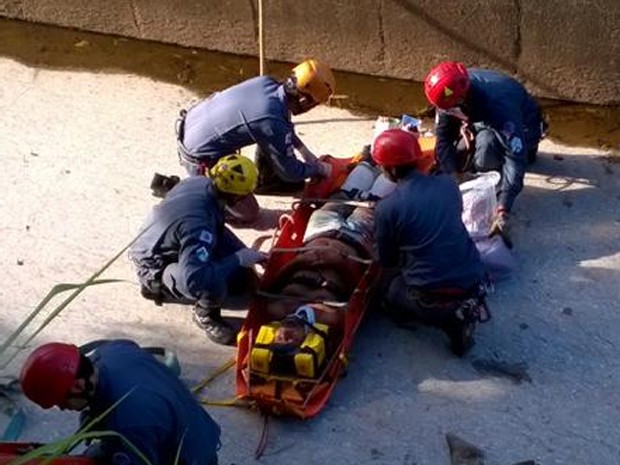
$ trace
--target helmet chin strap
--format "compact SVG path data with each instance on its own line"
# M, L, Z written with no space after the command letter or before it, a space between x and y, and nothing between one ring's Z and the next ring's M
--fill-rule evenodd
M284 88L285 92L288 96L292 95L297 96L298 92L297 85L297 80L295 76L288 76L283 83Z
M297 86L297 80L295 76L290 76L283 82L284 89L289 103L289 107L292 114L295 115L301 114L306 112L318 105L311 96L300 92Z

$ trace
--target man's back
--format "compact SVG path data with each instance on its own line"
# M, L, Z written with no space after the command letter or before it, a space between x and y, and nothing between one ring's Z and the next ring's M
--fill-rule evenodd
M462 200L458 188L450 176L445 175L429 176L414 172L401 181L393 194L378 203L376 218L376 228L380 259L383 265L387 267L400 266L402 275L407 285L428 289L451 287L467 289L477 284L483 275L483 268L478 253L461 220Z
M174 458L180 447L181 465L210 465L215 462L216 452L219 445L220 428L200 405L186 386L166 367L131 341L119 340L104 344L96 350L93 361L97 371L97 385L93 403L94 413L100 413L124 396L128 394L109 414L104 420L104 427L118 432L129 440L156 465L174 463Z
M283 91L277 81L270 77L263 76L250 79L215 94L189 109L185 120L183 144L189 153L195 156L218 157L230 154L245 146L256 143L253 132L261 131L265 123L269 123L269 119L278 120L280 124L287 125L289 119Z
M161 268L166 262L177 261L180 244L177 230L185 223L196 223L204 229L210 229L215 231L223 227L224 220L222 210L218 205L214 195L212 181L204 176L193 176L183 180L169 192L163 201L155 207L145 222L143 229L146 229L132 246L130 252L130 256L137 264L150 268Z
M537 144L540 138L540 109L537 102L527 91L523 85L513 78L502 73L491 70L474 68L468 70L470 78L470 94L468 98L468 106L467 113L472 123L479 122L484 122L499 131L507 131L512 132L516 130L505 127L508 122L517 125L519 131L523 131L528 147Z

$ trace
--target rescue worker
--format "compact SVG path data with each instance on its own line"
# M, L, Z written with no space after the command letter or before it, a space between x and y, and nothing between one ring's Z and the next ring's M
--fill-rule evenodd
M76 345L56 342L41 345L31 353L22 367L20 381L23 392L29 399L45 409L56 406L63 410L67 409L87 413L90 418L96 418L116 404L99 422L92 427L92 431L114 431L135 446L153 465L168 465L174 463L178 452L179 465L217 465L217 454L220 444L220 428L197 401L187 387L171 370L133 342L128 340L113 340L103 344L90 356L84 356ZM101 439L96 449L93 445L86 453L102 463L116 465L141 465L145 462L119 437L109 435Z
M257 277L251 268L266 259L266 254L249 248L224 225L224 206L233 204L240 198L254 192L257 180L257 169L253 162L244 156L234 154L219 159L206 176L192 176L179 182L153 210L143 226L142 233L131 248L129 254L136 266L144 297L153 300L159 305L163 302L194 303L194 322L203 329L211 340L220 344L234 344L235 332L231 325L221 317L221 305L229 292L238 294L250 290Z
M301 189L306 178L329 175L330 165L322 162L305 146L295 133L291 115L297 115L307 112L319 104L327 102L335 88L335 79L330 68L316 60L309 59L296 66L289 77L280 83L270 76L255 77L217 93L182 112L177 127L178 151L181 163L192 174L203 174L205 168L210 168L225 154L233 153L248 145L257 144L256 162L259 170L259 190L264 193L274 190L297 191ZM298 160L293 152L296 148L305 162Z
M375 211L375 239L377 244L378 260L385 272L384 306L397 322L403 324L416 321L443 329L450 339L452 351L460 357L471 344L471 336L479 308L464 310L462 305L471 298L481 301L480 287L484 277L483 267L477 250L461 220L462 200L458 186L451 176L444 174L433 176L420 172L417 165L423 155L415 135L400 129L389 129L379 135L373 144L372 157L389 179L397 183L395 191L378 202ZM390 277L389 269L395 270Z
M483 172L494 170L502 174L498 195L498 205L490 235L501 234L510 246L509 217L515 199L522 189L527 165L535 160L539 143L546 129L538 103L518 81L497 71L467 68L460 62L442 62L431 70L426 77L424 86L427 100L438 109L435 132L437 137L436 156L440 169L447 173L472 171Z

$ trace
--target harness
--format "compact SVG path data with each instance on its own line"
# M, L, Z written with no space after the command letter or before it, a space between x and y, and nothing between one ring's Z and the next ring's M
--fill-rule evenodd
M492 318L486 302L486 296L490 289L490 285L486 281L481 283L469 289L451 288L423 289L411 288L407 291L414 293L410 296L417 301L419 305L427 309L434 309L448 311L462 321L478 322L482 323L487 322Z

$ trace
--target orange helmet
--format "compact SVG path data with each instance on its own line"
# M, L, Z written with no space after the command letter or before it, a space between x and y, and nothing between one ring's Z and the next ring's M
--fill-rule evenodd
M49 343L41 346L32 352L23 365L20 376L20 381L24 394L31 400L45 409L51 408L55 405L62 406L66 401L71 388L75 382L79 367L80 359L80 353L78 347L72 344L56 343Z
M430 103L441 109L447 109L458 105L466 96L469 89L470 82L469 75L466 68L462 63L456 62L442 62L431 70L426 77L424 84L425 95Z
M296 86L298 91L311 96L315 102L321 103L325 103L334 92L335 88L335 78L330 67L313 59L308 59L293 68L292 73L296 79Z
M417 139L411 132L397 128L386 130L379 134L373 143L372 154L372 158L379 166L392 167L408 165L416 166L423 155L421 148Z

